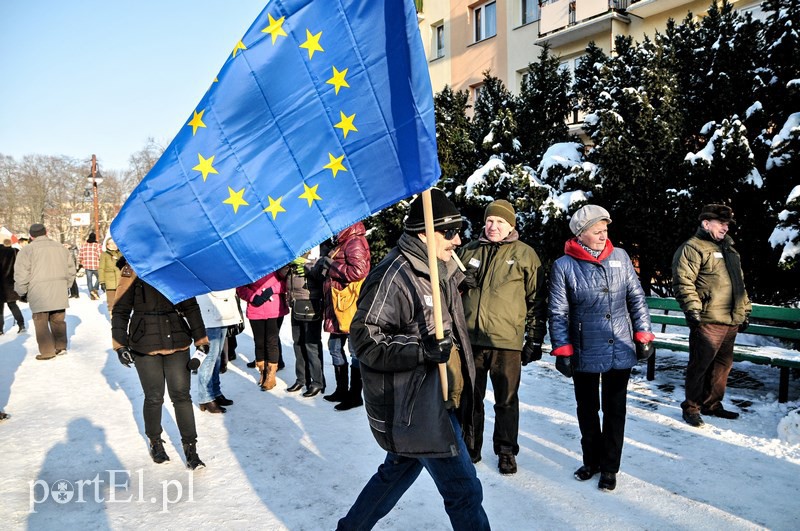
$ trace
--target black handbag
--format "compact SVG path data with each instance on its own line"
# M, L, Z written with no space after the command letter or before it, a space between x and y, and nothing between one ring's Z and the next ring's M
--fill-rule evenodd
M321 300L294 299L291 306L293 318L299 321L313 321L321 319L322 309L322 305Z

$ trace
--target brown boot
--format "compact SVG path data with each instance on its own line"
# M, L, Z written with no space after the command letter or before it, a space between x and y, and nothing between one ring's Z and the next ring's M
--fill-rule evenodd
M255 368L258 370L260 375L258 384L261 389L265 390L264 386L266 381L267 374L264 361L255 361Z
M278 369L278 363L267 363L267 367L265 381L262 387L266 390L272 390L276 385L276 373Z
M199 404L200 411L206 411L210 413L226 413L226 408L221 406L215 401L210 402L204 403Z

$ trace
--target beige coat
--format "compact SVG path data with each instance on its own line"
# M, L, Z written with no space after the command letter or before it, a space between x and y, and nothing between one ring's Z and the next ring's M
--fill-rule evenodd
M68 301L68 291L75 278L76 268L72 255L65 247L46 236L41 236L36 238L18 253L15 265L14 278L14 290L21 296L26 296L32 313L38 313L65 309L69 306Z

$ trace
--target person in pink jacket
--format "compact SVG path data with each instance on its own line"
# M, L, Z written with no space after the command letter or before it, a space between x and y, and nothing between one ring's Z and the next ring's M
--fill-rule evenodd
M285 279L287 270L285 267L250 284L237 288L237 293L241 299L248 302L246 316L249 320L254 338L256 365L261 375L259 385L263 391L270 390L276 386L276 375L281 349L279 334L284 317L289 311L284 294L286 290Z

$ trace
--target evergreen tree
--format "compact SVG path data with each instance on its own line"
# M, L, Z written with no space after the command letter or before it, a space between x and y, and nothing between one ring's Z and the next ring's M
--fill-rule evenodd
M536 63L531 63L528 68L528 75L523 83L518 103L517 120L517 129L521 147L520 159L533 168L539 164L544 153L551 144L568 141L568 129L566 122L572 106L569 94L571 81L569 72L559 68L559 60L549 52L549 45L544 45Z
M492 76L487 70L484 74L483 82L477 100L474 104L474 113L472 123L472 132L471 137L477 150L478 160L483 161L489 160L493 153L491 143L485 148L485 140L493 131L493 124L498 118L499 110L510 110L512 117L516 112L516 99L499 78Z
M447 85L442 91L434 96L438 156L442 172L441 179L438 186L444 190L453 192L456 186L462 184L466 179L478 166L475 145L470 137L471 123L467 116L468 102L468 93L464 91L454 91Z

